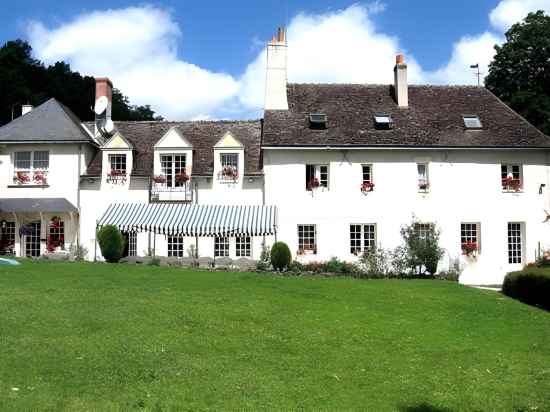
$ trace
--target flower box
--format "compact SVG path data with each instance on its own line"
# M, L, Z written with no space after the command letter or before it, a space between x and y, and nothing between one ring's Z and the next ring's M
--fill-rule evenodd
M227 181L227 180L235 182L238 178L238 172L236 168L232 166L223 166L222 170L218 173L218 179Z
M166 176L162 175L157 175L152 178L153 182L158 184L162 184L166 183L167 179Z
M507 178L502 179L502 187L504 191L514 192L518 192L522 190L523 187L520 179L516 179L511 176L505 177Z
M369 182L364 182L361 186L361 192L363 193L372 192L374 189L375 185L373 182L367 181Z
M13 179L15 184L23 185L25 184L29 184L31 181L31 177L29 172L23 172L19 171L15 173L14 179Z
M420 180L418 183L418 187L419 191L423 192L427 192L429 190L430 186L429 182L428 182L424 180Z
M470 241L468 242L462 243L461 247L462 249L462 254L469 257L474 257L477 255L478 249L479 251L478 244L475 242Z
M320 182L318 178L313 178L308 182L307 189L310 190L314 190L320 187Z
M107 173L107 181L108 183L117 184L123 184L126 182L127 176L125 171L114 169Z
M41 171L38 171L34 173L33 178L33 182L38 185L46 185L47 183L47 181L45 173Z
M176 174L175 177L175 181L178 183L185 183L189 181L190 179L190 178L186 173L185 171L181 171L181 172Z

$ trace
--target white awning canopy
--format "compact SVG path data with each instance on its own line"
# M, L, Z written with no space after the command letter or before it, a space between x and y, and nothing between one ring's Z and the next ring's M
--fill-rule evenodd
M160 234L190 236L239 236L246 235L251 236L274 235L276 231L276 206L207 205L187 204L167 204L155 203L151 204L137 203L115 203L110 205L104 214L98 222L98 227L106 225L115 225L122 231L148 231Z

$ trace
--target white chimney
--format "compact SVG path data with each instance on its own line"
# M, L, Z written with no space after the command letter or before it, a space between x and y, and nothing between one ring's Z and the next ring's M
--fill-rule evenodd
M22 115L24 115L32 111L33 110L33 106L31 105L22 105Z
M265 97L265 110L288 110L287 91L287 50L286 33L284 28L280 27L277 33L267 45L267 67Z
M404 62L404 58L403 54L398 54L396 57L396 65L394 69L394 77L395 97L398 107L404 108L408 108L408 91L407 70L407 66Z

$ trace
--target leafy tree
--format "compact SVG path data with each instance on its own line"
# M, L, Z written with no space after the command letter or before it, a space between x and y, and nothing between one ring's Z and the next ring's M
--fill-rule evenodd
M97 233L97 240L99 244L101 252L106 261L110 263L117 263L122 257L125 247L126 242L124 237L117 227L113 225L105 225Z
M12 118L20 115L22 104L40 105L53 96L66 105L83 121L93 120L94 115L91 109L94 103L95 93L95 81L93 77L80 75L80 73L72 71L69 65L63 62L58 62L47 67L40 61L32 57L32 49L29 44L21 40L6 42L0 49L0 126L9 122ZM148 105L142 106L136 106L130 105L128 98L117 90L113 92L113 118L120 121L127 120L161 120Z
M486 79L486 87L542 131L550 136L550 16L545 15L542 10L527 16L524 21L513 25L506 34L506 42L501 46L495 46L496 52L494 60L489 67L489 73Z
M433 223L422 223L422 230L420 230L418 222L414 221L409 225L402 227L401 234L405 244L404 249L406 252L406 259L409 269L414 273L421 275L428 273L432 275L436 273L438 264L444 253L443 249L439 245L440 232Z

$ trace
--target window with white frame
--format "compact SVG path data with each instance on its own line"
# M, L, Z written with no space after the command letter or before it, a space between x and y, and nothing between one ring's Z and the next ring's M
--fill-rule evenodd
M161 173L166 179L166 187L180 187L185 185L186 179L181 177L185 173L186 169L186 154L161 154L160 157Z
M38 184L45 184L45 175L49 168L49 151L19 151L14 153L13 162L14 160L14 170L15 174L14 179L18 184L29 184L33 183Z
M428 239L431 234L432 233L434 228L434 224L432 223L415 223L414 226L414 230L419 239L424 240Z
M238 179L239 169L239 153L220 153L220 159L221 169L218 175L218 179L224 181L230 181L234 182Z
M358 255L363 253L376 247L376 224L350 224L350 250L351 254Z
M109 158L110 172L114 171L123 175L125 175L127 170L126 155L127 154L109 154Z
M328 165L315 165L307 164L306 167L306 190L310 191L319 187L328 189L329 185L329 169Z
M473 251L480 252L480 243L481 239L480 236L480 223L461 223L460 234L461 247L465 251Z
M517 191L521 190L523 186L522 175L522 169L521 165L515 164L501 164L501 179L502 189L505 191Z
M236 237L236 256L239 257L251 257L251 238L248 236L239 236L241 237Z
M507 231L508 233L508 264L521 264L523 261L522 257L523 253L523 224L519 222L509 222Z
M417 179L418 189L421 191L425 191L429 190L428 164L426 163L417 163Z
M214 252L214 256L217 257L228 257L229 255L229 238L227 237L215 237Z
M184 241L183 236L168 236L167 242L168 248L168 256L171 257L177 257L179 258L184 257Z
M128 235L128 256L137 256L137 233L135 232L129 232Z
M14 255L15 237L15 222L2 221L0 227L0 255Z
M372 183L373 181L373 176L372 171L373 168L371 164L363 164L362 167L362 178L363 184L368 183Z
M317 254L316 231L316 225L306 224L308 225L298 225L298 253L301 254Z

